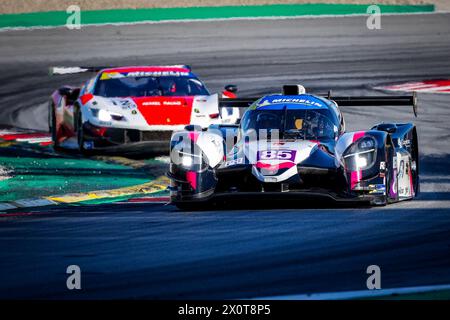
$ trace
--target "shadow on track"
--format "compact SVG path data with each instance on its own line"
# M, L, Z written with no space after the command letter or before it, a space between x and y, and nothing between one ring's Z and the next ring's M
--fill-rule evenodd
M431 176L442 175L450 175L450 154L443 155L432 155L422 156L420 159L420 174L433 175Z
M248 200L243 201L238 199L234 199L225 201L217 201L213 203L201 204L192 208L187 208L186 210L176 209L181 212L184 211L188 212L189 211L227 211L231 210L235 211L244 210L276 210L299 209L334 209L357 208L363 208L368 209L373 207L367 203L363 202L338 202L325 198L311 198L309 199L287 199L283 200L257 199Z

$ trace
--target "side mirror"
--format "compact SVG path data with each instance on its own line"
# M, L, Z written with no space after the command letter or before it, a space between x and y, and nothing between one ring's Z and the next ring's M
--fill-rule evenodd
M61 88L58 89L58 91L61 96L65 96L68 104L72 104L77 100L80 93L80 88L61 87Z
M230 85L226 85L224 88L225 90L229 92L235 93L239 90L238 89L237 85L229 84Z
M183 128L187 131L202 131L202 127L198 125L188 125Z
M395 133L397 129L397 126L395 124L389 123L384 123L380 124L375 127L377 129L375 130L385 131L389 133Z
M58 89L59 94L63 96L68 96L72 94L72 89L68 87L62 87Z

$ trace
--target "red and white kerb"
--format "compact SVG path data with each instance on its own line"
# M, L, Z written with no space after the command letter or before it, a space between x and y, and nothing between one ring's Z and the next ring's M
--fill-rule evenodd
M375 87L375 89L393 91L417 92L436 93L450 93L450 79L445 80L428 80L416 82L409 82L401 84L390 85L386 86Z

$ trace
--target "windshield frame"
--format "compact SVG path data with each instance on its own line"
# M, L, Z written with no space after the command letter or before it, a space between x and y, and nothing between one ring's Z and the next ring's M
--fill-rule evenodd
M261 133L269 139L272 135L272 132L277 132L279 133L273 136L283 139L312 140L319 140L324 141L335 140L339 134L340 122L336 114L327 108L291 108L286 105L279 109L257 108L247 110L242 118L239 129L241 136L245 136L248 131L251 130L256 131L256 135L259 139ZM332 130L330 134L326 135L312 134L307 135L306 129L302 123L302 129L287 128L288 114L296 111L300 111L304 113L303 121L308 117L308 113L314 113L317 119L325 119ZM248 128L251 120L250 117L256 117L264 113L276 115L279 119L279 124L264 128L256 126L257 120L253 120L255 124L252 128ZM266 130L263 132L260 130Z

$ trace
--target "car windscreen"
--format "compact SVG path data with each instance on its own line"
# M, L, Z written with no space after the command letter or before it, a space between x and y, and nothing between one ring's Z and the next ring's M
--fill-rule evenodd
M333 119L331 112L327 109L291 109L287 108L274 110L270 110L261 108L263 109L248 110L241 121L241 129L243 134L248 134L249 131L256 131L258 137L262 134L270 136L276 135L281 138L288 139L325 140L334 139L337 133L338 127L338 121Z
M209 95L209 93L201 81L196 78L192 77L171 76L151 77L143 76L145 77L129 77L109 78L105 79L99 78L94 91L94 95L106 97L136 97L159 96L184 96Z

